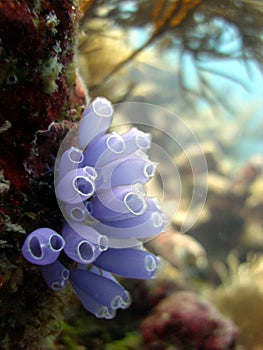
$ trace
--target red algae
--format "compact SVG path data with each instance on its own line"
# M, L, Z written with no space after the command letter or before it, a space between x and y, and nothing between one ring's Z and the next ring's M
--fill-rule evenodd
M1 253L0 274L4 282L1 289L0 348L4 350L13 349L28 350L39 350L40 343L44 349L46 343L55 340L61 326L54 327L54 315L56 315L55 322L59 325L63 317L63 309L65 304L64 295L54 297L53 294L48 294L41 280L22 258L21 247L25 233L39 226L48 226L58 230L61 228L61 219L54 193L53 171L56 154L61 142L72 124L71 119L80 117L86 97L85 90L77 83L75 57L76 32L78 21L77 0L0 0L0 132L1 142L0 165L0 179L2 185L0 189L0 249Z
M9 121L11 128L3 134L4 138L2 142L4 149L0 156L0 166L4 171L5 176L17 190L25 191L28 186L28 175L23 167L24 160L30 153L32 140L36 131L47 129L51 122L67 119L70 109L76 109L84 103L85 98L84 94L76 95L76 85L74 65L75 35L78 17L74 1L59 0L55 1L0 1L0 71L1 75L0 82L0 126Z

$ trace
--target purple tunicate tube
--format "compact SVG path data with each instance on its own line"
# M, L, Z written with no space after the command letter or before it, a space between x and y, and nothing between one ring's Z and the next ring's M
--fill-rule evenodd
M94 194L95 190L95 179L88 174L85 168L76 169L71 171L60 180L55 187L56 196L59 200L63 202L72 204L74 203L78 203L85 200L89 198Z
M108 247L120 249L119 248L141 247L142 242L135 238L124 238L126 237L119 238L115 238L108 236L108 243L109 241Z
M141 215L146 211L147 207L146 201L143 193L132 186L117 186L111 189L100 193L95 197L91 200L92 208L91 215L98 220L105 220L105 221L114 219L119 218L124 214L130 214L131 217Z
M41 272L44 279L49 288L53 289L54 290L59 290L65 288L67 281L69 278L69 271L62 263L57 260L53 263L45 266L41 266Z
M75 235L83 237L82 238L82 239L86 240L96 246L98 246L99 250L102 251L106 250L108 248L109 244L107 236L103 235L95 229L90 226L83 223L75 222L71 222L69 223L64 225L62 230L63 236L68 236Z
M146 238L152 238L157 235L164 231L166 223L167 223L166 218L161 212L157 211L156 212L148 211L141 216L124 220L116 221L100 222L96 223L94 227L99 231L109 237L117 239L130 238L135 238L139 239Z
M106 235L110 238L120 239L127 238L125 239L134 238L151 238L156 235L164 231L166 227L168 222L165 214L162 214L160 204L157 198L147 198L146 202L147 204L147 209L145 213L139 216L125 218L125 213L119 220L109 221L102 220L99 222L95 222L93 227L100 232Z
M89 264L93 262L99 255L102 251L99 246L85 239L77 233L71 229L68 225L64 225L62 232L63 237L65 241L64 251L66 255L76 262L84 264Z
M22 253L25 259L33 264L40 265L47 265L52 263L57 260L58 257L65 244L64 239L57 233L53 230L48 228L39 228L28 235L23 245L22 249Z
M71 281L71 284L76 294L79 298L84 308L98 318L110 319L114 318L116 314L116 310L111 309L101 304L96 301L90 296L82 290L79 288Z
M121 304L121 299L126 296L125 290L120 284L116 283L112 280L87 270L76 269L70 271L70 280L73 286L78 288L93 299L98 303L105 306L115 309L119 308Z
M150 180L154 176L157 165L157 163L154 163L147 159L147 156L143 153L141 153L145 156L141 157L135 154L127 159L122 159L118 162L111 163L99 169L99 175L96 181L96 192L104 191L113 187L123 185L127 185L137 183L144 184Z
M130 154L137 151L138 150L145 152L151 147L151 135L148 133L144 133L143 131L139 130L136 128L131 128L130 130L122 135L126 146L130 153L128 154Z
M91 223L92 226L99 226L98 230L103 230L99 232L104 232L103 226L99 224L101 224L106 223L104 224L109 224L110 226L123 227L128 227L126 228L133 227L143 224L144 222L148 220L148 219L152 213L156 213L158 212L161 216L162 214L163 220L166 216L162 213L160 203L157 197L147 197L145 200L145 204L146 210L140 215L132 215L129 213L123 213L122 215L114 217L110 220L103 218L98 222ZM158 217L152 217L154 226L159 226L156 221ZM114 224L115 220L118 223ZM135 224L133 225L128 223L133 223ZM124 223L127 221L127 224ZM132 221L129 220L132 219ZM105 230L107 230L106 227Z
M135 214L132 209L131 211L129 208L128 212L122 212L121 215L112 215L111 219L105 216L106 217L101 217L99 221L103 223L106 222L104 223L115 221L124 221L137 218L137 222L140 223L144 222L146 217L143 215L149 211L157 211L161 212L161 208L160 208L158 199L156 198L145 197L145 193L135 191L134 193L139 194L139 201L142 199L143 207L139 207L140 201L137 208L141 208L144 209L140 211L138 210ZM89 210L91 216L93 212L93 205L91 201L89 204ZM129 203L129 193L128 196L124 197L124 203L128 204L127 203L127 198ZM137 198L135 198L135 200L133 204L133 210L136 204L137 206ZM103 198L102 194L104 194L103 192L98 194L98 198ZM133 199L133 195L132 194L131 199ZM93 225L93 222L91 222L91 225ZM115 188L112 189L115 190ZM126 226L129 227L129 225ZM124 186L119 186L122 187Z
M133 128L125 134L121 135L115 132L105 135L100 138L95 139L87 148L84 153L84 164L88 164L94 166L98 168L122 158L127 158L132 154L138 151L146 152L150 148L151 142L151 135L143 132L135 128Z
M92 140L96 138L96 137L105 133L110 126L112 121L113 113L113 109L111 103L105 98L101 97L97 97L89 106L85 112L84 110L83 116L79 124L78 141L78 145L80 149L85 149Z
M84 166L83 169L84 173L88 176L92 178L94 180L96 179L98 175L96 169L94 167L90 166Z
M91 272L109 279L113 281L118 284L120 284L116 278L108 271L98 268L97 267L93 265L90 270ZM131 304L132 300L130 295L128 291L126 290L124 290L124 294L121 296L121 300L118 300L118 306L123 309L124 309L128 308Z
M79 166L83 161L84 157L82 151L74 147L71 147L63 153L60 159L59 163L59 167L58 178L61 179L70 171L75 169L79 167Z
M100 268L105 269L113 273L127 278L131 278L146 279L154 278L157 270L158 266L159 259L153 254L143 250L139 249L128 248L122 249L114 249L110 248L101 254L95 262L94 265Z
M101 166L110 162L112 162L121 157L125 150L125 145L122 136L115 132L104 135L99 138L96 138L87 148L84 152L84 157L83 164L93 166Z

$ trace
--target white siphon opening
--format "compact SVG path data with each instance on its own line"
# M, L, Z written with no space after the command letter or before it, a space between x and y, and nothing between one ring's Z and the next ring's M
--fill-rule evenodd
M81 163L84 159L84 155L83 155L82 151L74 147L71 147L69 150L68 155L68 159L73 163L77 164Z
M112 299L111 303L111 307L114 309L116 309L120 308L120 307L122 304L122 300L121 296L117 295Z
M152 163L147 163L146 165L145 163L144 171L144 175L147 177L153 177L155 174L156 166Z
M77 251L78 255L81 260L86 263L93 261L95 255L94 252L94 247L87 241L82 241L78 244Z
M125 143L121 135L117 134L118 133L114 133L108 137L106 143L107 148L112 152L116 154L118 154L124 152L125 148L126 148Z
M153 212L151 215L151 219L154 227L161 227L163 223L163 219L161 213L157 212Z
M37 260L42 258L43 256L43 251L40 243L38 237L34 236L33 236L31 237L30 238L28 244L29 251L34 258L37 259Z
M85 197L90 197L94 193L95 189L94 185L90 180L88 177L82 176L76 176L73 181L73 188L74 188L76 192Z
M102 235L100 235L98 239L98 244L100 252L101 251L106 251L108 249L109 245L109 241L107 237L108 236Z
M61 235L55 234L54 234L50 236L49 241L49 245L52 250L57 252L62 250L65 244L65 242Z
M108 312L108 308L105 306L101 306L96 312L95 314L97 318L104 318L106 313Z
M92 103L92 107L96 115L107 118L112 116L113 114L113 109L109 101L104 98L99 98L98 96Z
M51 284L51 289L56 290L60 290L64 288L65 286L65 281L60 281L62 282L58 281L56 281Z
M116 310L114 309L107 309L107 312L104 314L104 318L107 319L112 319L114 318L116 314Z
M143 150L146 150L150 148L151 146L151 135L147 133L142 133L144 134L137 135L136 138L136 143L137 147Z
M62 273L62 277L64 280L68 280L70 275L69 270L67 269L63 269Z
M86 215L85 211L78 207L75 207L71 209L70 215L73 220L78 222L82 222L86 217Z
M147 208L147 204L144 198L138 193L132 192L130 192L126 194L124 198L124 203L125 205L132 214L137 215L141 215L145 212Z
M86 175L90 176L92 179L96 179L98 175L94 167L89 166L85 166L83 169L83 171L84 171Z
M124 296L122 300L122 304L121 304L120 308L125 309L126 309L131 305L132 301L132 299L130 294L126 289L125 292Z
M147 271L152 272L156 270L157 266L155 259L151 255L147 255L145 258L145 267Z

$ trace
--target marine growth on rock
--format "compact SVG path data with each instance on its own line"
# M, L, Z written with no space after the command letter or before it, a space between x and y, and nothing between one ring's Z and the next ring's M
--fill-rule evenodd
M151 145L151 135L134 128L121 135L115 132L107 133L113 119L113 109L111 103L104 98L99 97L93 101L85 112L78 126L77 136L70 141L70 145L64 144L56 162L55 177L55 190L57 199L65 221L60 234L49 228L42 227L35 230L27 236L22 249L23 256L30 262L40 266L43 277L50 289L57 290L64 288L68 279L74 290L87 310L98 317L109 319L114 317L117 309L126 309L130 304L131 300L128 292L119 284L114 275L130 278L147 279L155 277L159 261L158 257L144 249L142 241L154 237L164 230L167 222L157 198L147 197L144 185L154 176L157 165L148 158L147 151ZM74 263L68 268L58 259L62 250Z

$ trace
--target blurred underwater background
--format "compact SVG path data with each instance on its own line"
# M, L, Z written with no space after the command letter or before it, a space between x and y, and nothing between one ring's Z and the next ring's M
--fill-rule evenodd
M166 110L175 118L173 123L155 114L155 128L151 131L154 142L170 152L179 175L182 192L170 225L167 231L145 245L148 250L161 257L161 265L156 278L145 281L121 279L121 283L130 291L133 302L129 309L119 312L113 320L101 320L87 312L69 288L59 292L47 291L35 279L31 288L40 288L42 294L30 303L23 294L21 310L18 301L18 292L29 279L33 279L37 269L32 267L13 268L24 262L9 254L10 246L20 247L24 237L9 240L9 232L30 232L34 220L57 228L59 221L53 198L50 206L51 175L43 172L33 153L23 163L36 183L31 184L36 191L33 202L17 209L15 224L6 217L13 209L13 202L7 207L5 203L12 180L0 170L1 227L0 246L1 250L0 275L2 281L0 286L1 350L14 350L10 334L15 330L16 349L67 350L263 350L263 78L263 3L259 0L123 0L83 0L76 3L79 7L77 37L75 44L80 79L86 85L88 100L102 95L116 105L128 102L139 102L156 105ZM35 140L39 157L45 157L45 165L53 163L44 155L46 148L40 148L48 140L53 162L57 149L57 140L62 139L74 121L78 121L81 96L73 99L76 107L64 118L48 120L55 123L48 133L39 133ZM175 143L157 129L156 125L177 134L177 118L181 119L197 138L207 163L207 174L196 172L194 184L192 164L201 164L200 153L189 143L186 149L177 149ZM195 184L201 192L207 185L207 196L203 207L190 205ZM13 300L22 323L9 319L6 305ZM27 310L43 299L48 310L47 315L39 306L38 319ZM169 199L178 190L170 172L166 189ZM162 183L157 180L150 185L150 193L159 193ZM48 130L41 122L33 129L32 140L35 130ZM0 126L0 135L10 127L7 121ZM150 126L153 115L142 117ZM187 231L182 229L185 220L190 220ZM5 66L1 64L0 74L5 74ZM57 77L61 73L48 66ZM41 338L34 335L42 328ZM59 14L59 2L53 9ZM23 322L31 326L25 332ZM5 3L0 1L0 14ZM52 9L53 2L49 1L48 9ZM1 170L8 166L0 162ZM46 1L33 1L39 5Z

